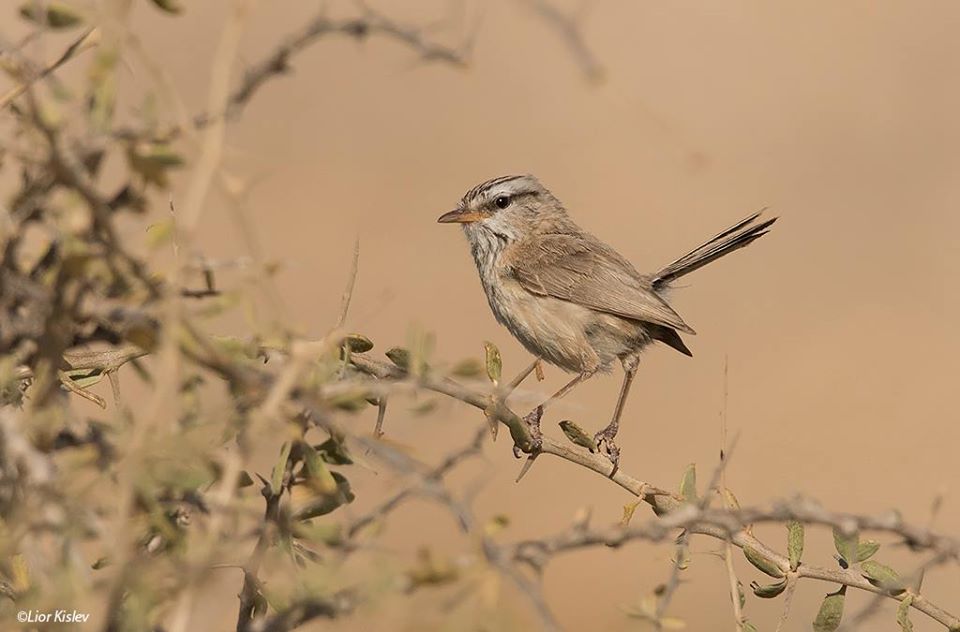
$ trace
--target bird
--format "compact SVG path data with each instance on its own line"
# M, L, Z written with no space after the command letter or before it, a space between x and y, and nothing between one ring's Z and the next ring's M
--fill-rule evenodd
M461 224L493 316L535 357L576 376L524 418L537 448L543 442L539 424L545 408L594 375L609 371L618 360L625 373L610 423L593 437L596 449L613 463L612 476L617 470L621 451L615 440L626 401L639 364L641 352L653 343L662 343L687 356L693 355L679 334L695 335L694 331L668 303L668 293L676 280L738 249L743 248L768 232L777 218L760 219L765 209L752 214L651 274L641 274L623 255L576 224L563 204L532 174L493 177L464 193L456 208L440 216L437 222Z

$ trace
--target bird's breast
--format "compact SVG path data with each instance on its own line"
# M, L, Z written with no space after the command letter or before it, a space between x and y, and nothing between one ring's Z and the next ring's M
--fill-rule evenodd
M592 311L582 306L550 297L533 294L526 290L505 270L494 270L487 277L483 284L491 309L498 322L502 324L533 354L570 372L596 371L613 358L600 358L594 350L586 334L596 316Z

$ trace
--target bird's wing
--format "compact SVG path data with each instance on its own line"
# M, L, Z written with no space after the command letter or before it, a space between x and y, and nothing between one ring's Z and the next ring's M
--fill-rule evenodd
M538 235L537 239L517 250L510 263L513 275L525 289L535 294L553 297L625 318L662 325L688 333L695 333L661 297L657 295L625 259L600 241L588 235L549 234Z

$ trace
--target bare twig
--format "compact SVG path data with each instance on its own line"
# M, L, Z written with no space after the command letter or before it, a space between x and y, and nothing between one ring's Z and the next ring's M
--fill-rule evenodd
M446 456L440 464L426 472L418 475L414 481L364 514L351 520L344 530L347 540L355 538L365 527L383 518L399 506L405 500L412 496L423 494L436 497L436 487L445 475L461 463L473 456L479 454L482 448L482 440L486 433L486 428L480 428L468 444ZM383 450L382 445L372 444L368 447L374 450ZM428 492L432 489L433 493Z
M558 34L564 44L568 48L587 79L594 81L601 81L604 75L603 68L586 43L582 34L580 21L577 16L566 14L547 0L518 0L523 4L535 11L548 26Z
M735 631L739 632L743 630L744 618L741 605L741 591L740 584L733 565L733 547L729 541L724 545L724 561L728 578L733 611L735 623Z
M95 46L97 42L97 29L89 28L79 37L72 42L56 60L39 69L30 68L26 61L22 61L21 64L24 76L19 83L0 97L0 109L4 108L36 82L45 78L69 61L84 51Z
M655 623L660 629L663 618L680 583L680 574L689 550L689 534L685 530L677 539L675 558L671 573L658 603L654 616ZM736 436L726 454L721 450L722 457L714 470L709 483L700 499L696 505L701 512L707 509L712 498L712 494L724 474L726 467L737 441ZM736 611L739 611L739 589L735 581L733 588L735 592ZM736 621L741 622L740 615ZM728 539L726 545L730 544Z
M789 616L797 586L797 578L796 574L791 572L787 576L787 586L785 590L783 609L782 613L778 621L775 632L781 632Z
M102 409L106 409L106 401L101 397L79 386L63 371L59 371L58 374L62 385L71 392L93 403Z
M341 308L336 327L338 328L342 327L346 319L355 287L358 271L360 249L359 238L357 238L354 243L353 253L349 275L347 284L341 299Z
M251 65L245 73L240 85L230 96L225 109L210 109L207 113L196 118L194 122L200 128L224 117L214 113L223 112L227 119L238 114L264 84L271 79L289 72L291 59L322 38L331 35L344 35L359 40L378 35L404 44L425 61L439 61L460 67L466 65L468 57L468 45L459 48L451 48L427 39L421 30L398 23L371 9L365 7L362 16L345 19L332 19L324 9L299 30L289 35L260 61Z
M786 574L790 569L789 560L756 538L747 527L753 523L797 521L840 528L844 531L882 531L899 535L913 546L941 552L945 559L957 559L960 554L960 543L951 538L935 534L926 529L905 524L896 513L877 517L828 512L814 502L802 499L775 504L771 509L714 510L681 503L680 498L626 474L621 467L614 473L608 460L585 450L575 450L548 436L544 436L540 453L552 454L603 475L648 503L658 515L665 516L657 524L643 529L618 526L609 532L598 534L580 533L555 545L570 548L600 544L616 546L632 538L661 540L669 536L672 529L683 528L690 534L707 535L730 543L739 548L749 547ZM805 564L797 570L797 577L836 583L891 597L890 593L874 585L853 569L828 569ZM426 375L419 378L420 387L447 395L482 410L489 410L490 395L445 379ZM356 353L350 360L356 368L382 379L403 379L407 377L403 370ZM517 445L527 453L533 449L525 426L517 415L501 405L492 413L508 427ZM960 618L925 599L915 599L910 605L949 628L960 627Z

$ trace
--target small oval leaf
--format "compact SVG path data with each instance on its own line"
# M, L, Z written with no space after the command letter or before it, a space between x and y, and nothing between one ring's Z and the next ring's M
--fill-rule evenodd
M838 629L841 622L843 612L845 593L845 587L842 587L838 592L829 594L824 598L817 615L813 623L813 628L814 632L833 632Z
M909 618L909 610L914 596L909 594L901 601L897 611L896 620L900 627L902 632L913 632L913 626L912 622Z
M725 487L721 488L721 493L726 507L735 511L739 511L741 507L736 497L732 491Z
M859 539L859 535L855 532L848 535L834 526L833 535L835 547L841 558L849 565L855 562L856 558Z
M343 440L338 438L330 437L329 439L314 447L319 457L326 463L337 465L348 465L354 463Z
M409 369L410 359L410 354L408 350L398 347L394 347L385 352L386 357L394 364L398 367L405 370Z
M747 560L759 570L772 577L777 578L785 577L783 571L773 562L762 555L757 551L751 547L745 545L743 552Z
M880 544L874 540L866 540L858 544L857 551L857 562L862 562L867 560L875 554L880 549Z
M53 0L41 3L34 0L28 0L20 6L19 11L22 17L34 23L47 26L53 29L60 29L72 27L82 23L82 15L66 3Z
M247 471L242 470L238 476L237 485L238 489L247 487L251 486L255 483Z
M183 12L183 7L179 0L151 0L154 5L163 11L172 14L179 14Z
M804 525L797 521L790 521L787 526L788 532L788 554L791 570L796 571L799 566L804 547Z
M273 469L270 484L270 491L272 495L279 496L282 492L284 479L288 461L292 446L291 442L287 441L282 446L280 457Z
M309 503L299 509L294 514L292 518L296 521L308 520L312 518L328 514L345 504L353 502L355 496L347 479L338 472L331 472L336 489L330 494L319 494L312 498Z
M877 586L890 591L895 594L902 592L905 588L903 583L898 574L891 568L874 560L869 560L862 563L860 568L863 575L872 583Z
M464 378L474 378L479 376L484 372L484 368L477 358L466 358L455 365L450 371L451 375Z
M697 503L696 473L695 464L691 463L686 467L681 480L679 491L684 500L691 503Z
M337 484L326 464L321 458L315 448L305 441L301 441L299 446L303 459L303 474L308 485L315 491L322 494L331 494L335 492L337 488Z
M751 582L750 586L756 596L762 598L768 599L777 597L785 590L787 583L785 579L777 583L766 585L761 585L755 581Z
M585 448L592 452L596 450L596 445L592 437L589 435L580 427L575 423L569 420L564 420L559 422L559 426L567 438L574 444Z
M502 370L502 362L501 355L498 348L491 342L485 341L483 344L485 351L485 364L487 376L493 384L498 384L501 378Z
M368 338L360 334L352 333L345 336L342 342L351 352L358 353L363 353L371 350L374 346L373 342Z

